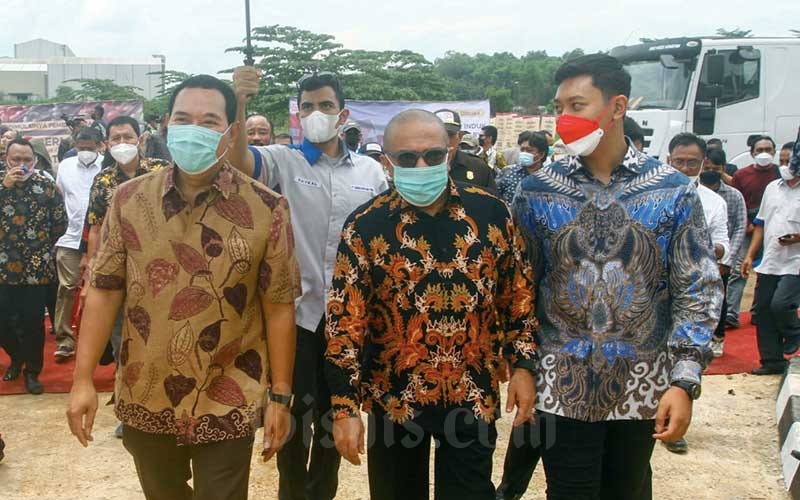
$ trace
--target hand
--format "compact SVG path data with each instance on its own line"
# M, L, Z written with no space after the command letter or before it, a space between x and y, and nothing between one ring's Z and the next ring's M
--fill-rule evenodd
M234 69L233 86L238 103L242 104L246 104L250 99L254 95L259 91L260 79L260 70L251 66L241 66Z
M79 265L79 272L81 277L84 277L88 264L89 260L88 256L85 252L81 257Z
M534 420L533 411L536 395L536 389L534 375L531 371L523 368L516 368L513 372L509 383L506 410L509 414L513 409L516 404L517 408L517 413L514 419L513 424L515 427Z
M744 259L741 265L740 273L744 278L748 278L753 265L753 258L748 255Z
M265 409L264 432L263 444L264 448L262 455L264 462L268 462L284 445L288 438L289 431L291 427L291 415L288 406L274 402L270 402Z
M720 264L718 267L719 267L719 271L721 276L724 277L730 275L731 270L730 266Z
M780 236L778 240L781 246L788 246L800 242L800 234L796 233L788 235L789 236L785 238Z
M365 454L364 433L364 426L360 417L348 417L335 420L334 423L333 434L336 447L341 456L354 465L361 465L360 455Z
M9 189L13 187L16 182L21 182L24 178L25 173L21 167L12 167L7 170L4 177L2 182L4 187Z
M685 435L691 422L693 403L687 392L683 389L678 387L671 387L664 395L661 399L658 408L655 421L655 433L652 438L667 442L674 442Z
M89 441L93 441L92 433L92 429L98 406L98 400L96 391L92 380L86 381L75 381L72 386L69 398L68 409L66 413L70 429L72 433L84 447L87 447Z

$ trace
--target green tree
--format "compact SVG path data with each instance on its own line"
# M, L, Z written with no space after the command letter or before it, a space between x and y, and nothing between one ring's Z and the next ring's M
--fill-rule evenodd
M162 81L157 85L158 93L153 99L145 100L143 108L143 113L145 117L153 115L163 116L167 113L168 101L171 94L176 86L193 75L188 73L172 70L168 70L161 72L161 71L149 73L151 75L159 75Z
M62 91L62 96L72 96L71 100L84 101L115 100L137 100L142 98L136 91L142 92L140 87L126 85L124 86L116 84L113 80L105 79L73 79L66 82L75 82L79 84L79 88L75 89L70 94L66 89Z
M303 76L315 72L330 72L338 75L347 99L392 100L441 100L452 99L452 94L448 91L449 82L436 72L433 64L421 55L411 51L371 51L346 49L330 35L316 33L289 26L272 25L253 29L254 58L263 75L261 89L251 102L249 110L266 114L274 121L278 129L285 128L288 124L287 112L290 99L296 96L298 80ZM232 47L228 51L244 53L244 46Z
M752 30L745 30L738 27L732 30L729 30L722 28L717 29L716 34L721 37L726 38L747 38L752 37Z

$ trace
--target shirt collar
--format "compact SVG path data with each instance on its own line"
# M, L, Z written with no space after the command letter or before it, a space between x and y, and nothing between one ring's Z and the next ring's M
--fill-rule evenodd
M630 141L626 139L628 144L628 148L623 159L617 168L622 168L634 174L640 174L645 163L648 157L636 149ZM576 155L566 157L566 175L571 176L581 171L588 171L581 157Z
M225 160L213 180L210 188L220 193L226 200L235 191L235 187L238 183L236 176L231 165ZM182 197L174 181L174 175L175 171L178 167L173 164L167 170L163 188L162 197L166 196L172 192L176 193Z
M389 201L389 216L391 217L408 210L420 210L419 208L412 205L405 200L399 193L395 187L393 187L390 200ZM460 203L461 198L456 184L452 178L448 178L448 185L446 189L449 189L449 198L446 206L455 203Z
M310 165L314 166L323 154L321 150L317 146L306 139L304 139L302 143L298 145L288 145L289 148L301 151L301 152ZM348 161L351 165L353 164L351 156L351 152L344 142L345 141L339 140L340 155L344 153Z

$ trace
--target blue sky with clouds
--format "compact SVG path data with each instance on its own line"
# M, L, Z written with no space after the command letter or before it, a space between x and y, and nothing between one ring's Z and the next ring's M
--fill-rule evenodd
M788 36L788 29L800 29L800 0L767 0L755 8L750 0L643 0L540 2L513 0L439 0L408 0L393 2L359 0L334 2L318 0L295 1L251 0L252 25L284 24L333 35L348 48L376 50L412 49L433 60L451 49L471 54L508 51L520 55L530 50L546 50L555 56L577 47L589 51L606 50L617 45L636 42L640 37L662 37L712 34L719 27L752 29L757 36ZM244 0L3 0L0 56L13 56L13 44L40 37L69 45L79 57L142 57L157 54L167 55L167 68L196 73L211 73L240 64L241 55L224 53L225 48L239 44L244 35Z

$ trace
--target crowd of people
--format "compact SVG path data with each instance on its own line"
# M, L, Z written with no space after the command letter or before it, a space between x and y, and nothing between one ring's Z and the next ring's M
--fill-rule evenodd
M24 376L28 392L41 395L45 308L53 323L58 363L77 358L67 416L70 429L84 447L91 441L98 401L91 375L98 363L117 363L114 403L119 436L133 460L146 499L246 499L255 429L264 426L263 460L277 456L279 499L335 498L341 458L358 465L366 452L371 499L428 498L431 444L435 444L433 485L436 499L521 499L540 460L545 470L548 498L652 499L651 455L657 440L675 452L685 452L694 401L701 396L701 375L712 356L722 356L726 329L739 326L742 289L751 272L758 273L753 311L761 363L754 375L782 374L788 355L800 349L800 147L755 134L749 142L754 163L740 170L728 163L722 142L682 132L670 140L668 158L660 160L644 154L645 135L627 113L631 79L616 59L598 53L568 61L556 73L557 142L550 132L522 132L516 148L499 151L495 126L485 126L478 137L465 133L458 112L410 110L395 115L385 129L382 142L364 142L359 123L350 119L342 87L334 74L308 74L298 82L297 94L303 142L278 134L267 116L247 113L248 101L259 91L260 75L252 66L235 69L233 87L209 75L192 76L173 90L163 122L148 117L145 129L127 115L105 122L101 106L88 120L71 119L72 135L52 167L45 149L10 130L1 130L3 163L0 173L0 342L12 360L3 380ZM500 486L490 480L497 435L495 423L503 412L515 413ZM79 290L84 303L78 343L71 324ZM361 412L368 414L369 447Z

